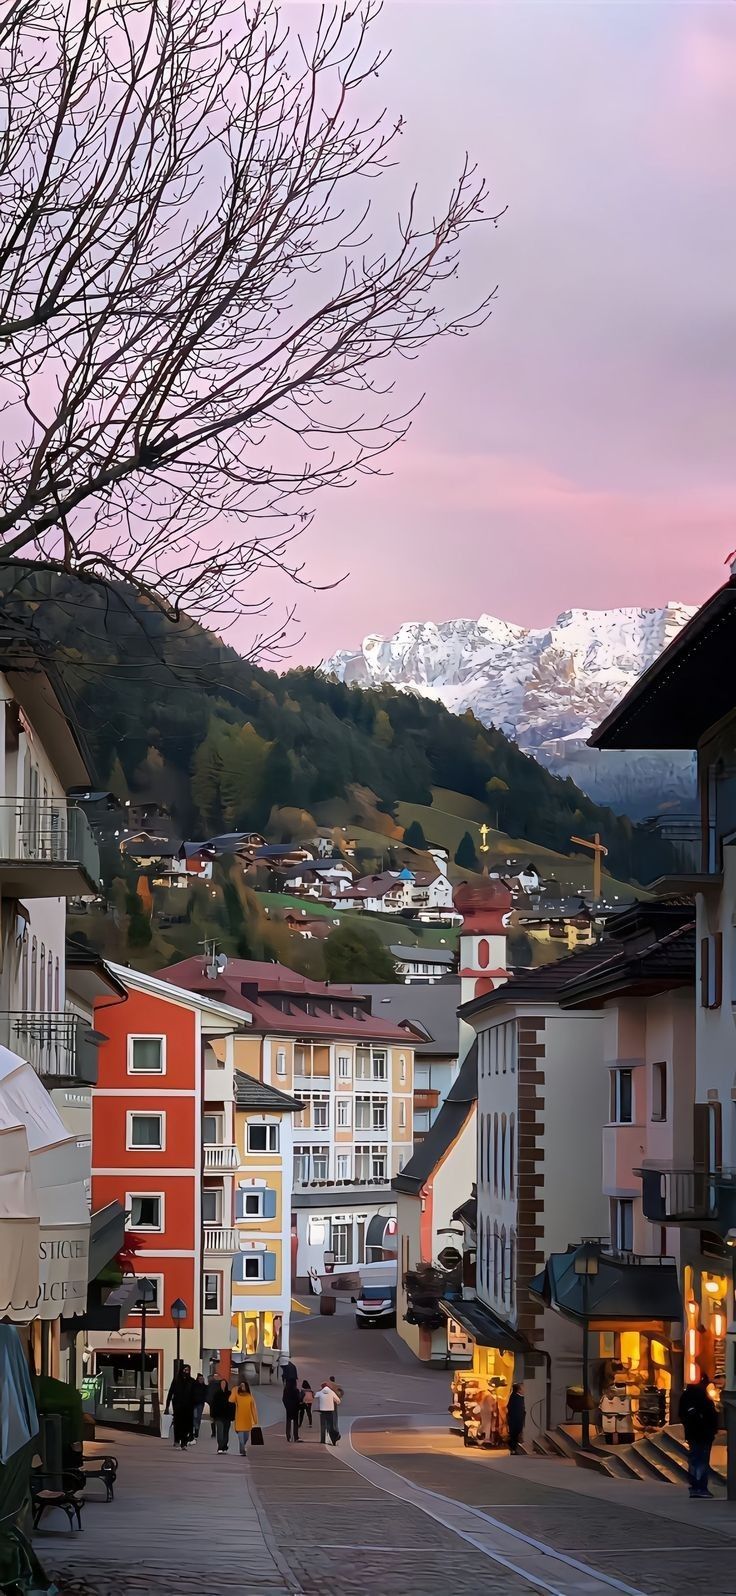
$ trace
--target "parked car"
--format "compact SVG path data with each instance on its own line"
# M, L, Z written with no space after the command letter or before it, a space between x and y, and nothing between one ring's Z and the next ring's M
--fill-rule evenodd
M378 1324L389 1325L396 1325L396 1287L388 1284L372 1284L362 1286L358 1297L352 1296L351 1301L355 1306L356 1326L361 1327Z

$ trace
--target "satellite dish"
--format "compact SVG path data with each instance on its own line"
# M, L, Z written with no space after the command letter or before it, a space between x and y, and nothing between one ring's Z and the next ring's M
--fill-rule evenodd
M226 955L222 954L217 956L216 965L217 974L222 974L227 966L228 960Z

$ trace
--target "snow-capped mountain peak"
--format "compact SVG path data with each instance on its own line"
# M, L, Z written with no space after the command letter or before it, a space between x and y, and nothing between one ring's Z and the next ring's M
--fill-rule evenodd
M444 621L405 621L392 636L370 634L357 651L341 650L324 663L322 670L363 686L388 684L440 700L455 713L471 708L481 721L498 726L541 761L562 774L571 774L598 799L602 796L599 778L603 778L607 801L626 808L624 795L611 790L610 770L625 771L620 760L602 759L584 748L589 733L668 644L696 609L673 600L661 608L571 609L563 612L549 628L526 628L487 614ZM669 760L676 787L680 768L688 791L691 783L691 761ZM635 760L641 776L646 758ZM661 760L656 764L657 780L662 781Z

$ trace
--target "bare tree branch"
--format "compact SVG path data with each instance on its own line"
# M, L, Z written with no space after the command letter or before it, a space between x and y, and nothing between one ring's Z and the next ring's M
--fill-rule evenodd
M381 71L382 55L371 47L378 0L322 11L310 40L286 31L273 0L14 0L0 25L0 405L5 421L0 457L0 564L29 560L96 580L128 581L175 614L182 609L221 620L246 606L243 587L259 572L277 568L306 581L290 554L291 543L311 517L309 500L320 488L348 486L360 472L380 472L385 454L405 435L413 408L391 403L397 356L414 357L436 336L465 334L487 317L494 292L471 310L457 308L459 247L464 234L485 216L486 188L467 158L441 214L422 221L416 190L393 228L393 243L377 243L366 189L392 168L403 122L360 115L361 89Z

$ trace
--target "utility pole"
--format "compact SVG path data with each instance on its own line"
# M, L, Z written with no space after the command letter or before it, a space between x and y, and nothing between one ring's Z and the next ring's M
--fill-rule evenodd
M602 858L608 855L608 848L602 844L600 833L596 832L592 839L585 839L575 836L570 837L570 841L591 851L593 855L593 904L598 903L602 895Z

